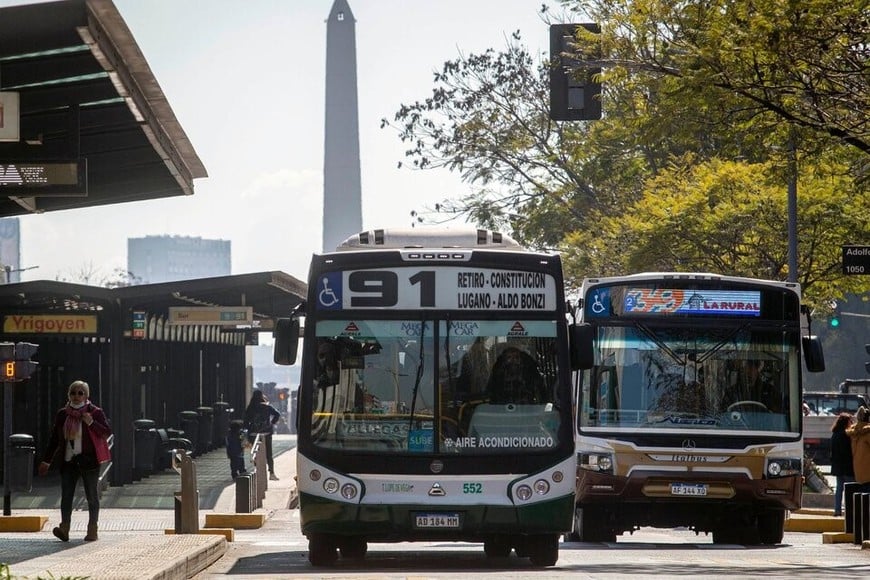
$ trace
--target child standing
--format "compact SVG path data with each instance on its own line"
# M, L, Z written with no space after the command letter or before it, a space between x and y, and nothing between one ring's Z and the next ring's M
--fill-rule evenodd
M236 419L229 422L228 433L226 437L226 452L230 462L231 474L234 480L238 476L246 473L244 453L244 446L245 434L243 428L244 421Z

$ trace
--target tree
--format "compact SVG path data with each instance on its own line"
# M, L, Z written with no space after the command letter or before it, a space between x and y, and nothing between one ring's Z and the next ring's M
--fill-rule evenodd
M69 275L65 276L57 276L57 281L74 283L112 288L124 287L143 283L142 279L131 272L125 269L118 267L114 268L111 275L105 275L101 269L92 262L81 264L78 269L70 271Z
M554 123L547 118L547 62L533 63L516 33L501 54L491 50L445 63L429 99L401 107L389 124L410 145L406 153L415 168L445 167L457 171L474 190L465 198L439 204L440 215L462 216L483 226L508 227L520 241L536 247L561 249L571 256L572 275L616 273L651 266L654 252L664 252L671 269L699 268L711 242L724 253L718 262L706 262L711 270L785 279L785 200L789 151L793 145L799 158L800 276L820 296L840 296L855 284L835 271L841 243L852 243L867 230L866 222L834 228L831 199L841 199L859 215L866 213L868 162L866 144L867 116L866 30L858 0L837 4L827 1L781 2L777 0L690 2L638 0L563 2L601 24L601 35L578 34L576 59L590 53L603 55L588 66L603 68L605 118L591 123ZM650 219L669 219L652 211L657 195L667 196L668 187L677 187L685 199L672 200L682 222L664 220L682 233L673 248L661 244L669 232L632 223L638 214ZM713 190L694 169L713 179L749 188L742 204L713 204L715 211L702 212ZM717 222L732 237L710 237ZM849 92L864 88L853 101L843 102ZM695 212L678 210L692 198ZM626 262L620 253L635 256L635 262ZM746 206L755 210L755 216L745 215Z
M575 232L566 240L565 269L574 285L587 273L610 275L641 271L707 271L725 274L783 280L787 278L786 191L771 163L756 165L716 159L700 163L689 160L680 160L648 182L642 197L622 214L598 217L598 228ZM860 243L870 243L870 214L864 208L870 206L870 196L856 191L841 165L833 164L807 173L798 186L803 193L799 207L799 281L811 306L826 310L832 300L842 300L848 292L861 292L863 281L856 277L844 277L841 272L840 247L843 239L858 239Z
M753 123L760 134L776 132L783 123L843 142L865 153L870 153L870 44L870 21L865 0L754 0L677 1L673 0L566 0L561 3L602 23L601 38L579 37L580 51L590 42L600 43L603 56L604 80L622 80L635 74L660 80L671 95L705 95L704 100L727 98L727 116Z

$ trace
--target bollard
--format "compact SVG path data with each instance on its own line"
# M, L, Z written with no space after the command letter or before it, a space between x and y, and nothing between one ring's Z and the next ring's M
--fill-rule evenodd
M856 492L860 491L861 487L861 484L856 482L850 482L844 484L844 500L845 506L844 513L845 533L854 533L854 514L853 497Z
M183 450L176 450L173 454L173 467L181 476L181 491L175 493L175 534L195 534L199 533L198 494L196 472L196 467L189 453Z
M253 473L246 473L236 477L235 481L236 489L236 513L252 513L253 509L251 498L252 498L252 489Z
M262 507L268 485L268 470L264 447L258 435L252 448L252 463L254 464L255 497L255 504L257 508Z
M865 527L864 515L866 509L864 505L865 501L864 496L870 496L870 494L864 493L862 486L859 485L857 489L852 496L852 525L853 543L857 545L861 545L864 539L870 539L862 534Z
M865 541L870 540L870 493L863 492L854 495L858 499L855 503L855 507L859 514L855 521L855 529L854 533L856 539L855 544L861 544Z
M257 483L256 485L257 478L256 469L252 473L251 485L249 489L249 497L248 499L250 507L250 511L252 512L259 507L257 503Z

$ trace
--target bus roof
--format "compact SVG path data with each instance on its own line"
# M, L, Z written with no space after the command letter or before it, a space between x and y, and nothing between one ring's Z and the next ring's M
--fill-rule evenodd
M378 229L364 231L349 237L336 248L337 252L373 249L420 249L429 248L433 249L446 248L504 249L516 251L525 251L523 247L509 236L491 230L468 228L455 229L443 228L394 228L390 229Z

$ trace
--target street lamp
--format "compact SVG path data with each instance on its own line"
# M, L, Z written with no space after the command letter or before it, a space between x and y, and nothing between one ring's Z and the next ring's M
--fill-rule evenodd
M4 265L5 275L5 284L11 283L11 274L14 272L20 272L38 268L40 266L31 266L23 268L12 268L12 266Z

